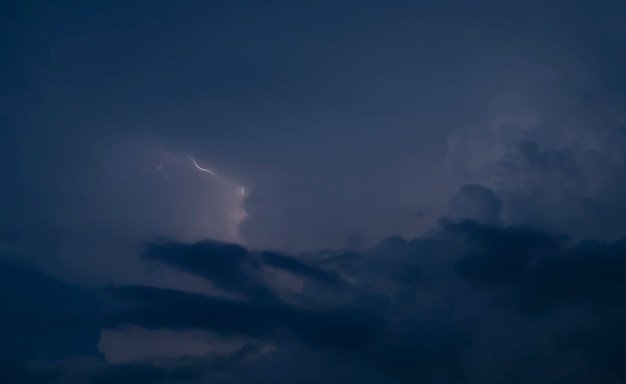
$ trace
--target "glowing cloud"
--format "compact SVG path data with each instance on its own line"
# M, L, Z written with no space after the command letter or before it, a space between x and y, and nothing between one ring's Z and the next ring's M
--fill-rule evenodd
M244 220L247 215L242 205L243 201L246 197L246 190L243 186L239 186L238 189L240 192L240 196L236 196L238 209L232 213L232 217L231 218L235 224L235 231L233 235L235 240L235 241L242 242L242 240L239 235L238 228L239 224ZM192 162L196 169L202 172L207 173L217 178L222 180L231 185L234 185L230 180L217 174L217 173L210 169L205 168L199 165L197 161L194 158L187 154L184 155Z

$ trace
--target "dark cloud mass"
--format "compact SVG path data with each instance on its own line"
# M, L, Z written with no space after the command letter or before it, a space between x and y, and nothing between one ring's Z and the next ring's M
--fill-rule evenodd
M82 316L92 312L97 324L111 330L132 326L153 330L208 331L225 337L250 339L236 350L213 356L111 364L98 363L83 375L94 381L144 379L156 382L201 382L211 377L220 382L248 382L257 373L271 381L272 376L288 382L306 379L309 375L333 382L355 366L350 378L367 381L369 371L380 381L398 382L431 381L473 382L521 380L519 370L523 369L523 377L533 381L582 382L600 377L607 382L619 382L625 378L619 363L625 356L618 343L623 337L618 320L625 315L626 240L613 243L586 241L574 244L562 236L526 227L485 225L474 221L443 222L434 236L411 240L389 239L368 251L346 255L322 253L305 257L309 262L287 256L253 252L238 245L213 242L150 244L144 257L179 268L188 268L222 288L226 293L245 294L239 297L217 296L144 286L112 286L103 292L110 302L105 313L88 311L91 296L77 288L71 288L46 277L5 280L5 292L19 292L20 285L33 284L31 291L54 296L54 289L41 286L40 280L63 289L63 303L47 302L50 313L68 316L74 310ZM47 314L41 325L55 331L55 339L36 337L37 343L49 343L45 349L29 339L16 340L4 353L14 357L21 348L47 352L50 359L87 354L81 348L68 351L70 339L95 347L96 338L90 340L79 334L79 322L62 334L55 316ZM294 275L306 275L307 282L299 293L283 296L263 280L262 269L279 267ZM312 365L321 358L331 358L337 366L321 376ZM41 306L36 300L20 296L23 317ZM15 336L22 326L4 318L3 330ZM280 372L280 364L304 364L299 372ZM493 369L490 350L504 360ZM50 368L33 368L33 375L51 374ZM344 276L341 284L327 276ZM17 316L17 304L6 303ZM274 346L259 353L263 345ZM584 368L574 363L584 361ZM9 265L2 270L13 271Z
M3 340L0 352L3 359L12 358L25 360L43 358L57 359L78 356L97 356L96 344L99 338L101 301L97 291L73 286L59 282L45 275L11 264L0 263L0 284L1 288L0 303L2 309L0 334Z
M522 3L448 0L439 2L358 0L129 2L9 1L0 4L0 383L90 384L403 383L617 384L626 382L626 27L624 1L583 2L527 1Z

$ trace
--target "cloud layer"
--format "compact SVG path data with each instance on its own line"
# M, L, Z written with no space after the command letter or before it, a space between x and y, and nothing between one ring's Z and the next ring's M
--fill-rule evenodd
M445 219L429 235L409 241L393 236L365 252L327 251L296 256L249 249L233 243L203 241L198 243L159 242L146 245L142 259L203 278L217 289L212 295L150 286L111 286L93 298L106 312L85 310L84 304L76 303L74 291L81 293L81 287L60 294L67 298L65 306L49 302L49 310L64 316L81 304L80 314L91 313L106 332L101 333L100 347L106 348L108 363L95 361L82 371L71 363L25 368L24 374L48 378L53 382L73 378L94 383L123 382L141 379L161 383L195 383L205 379L220 383L254 382L442 382L584 383L597 380L614 384L626 379L621 363L626 352L619 346L626 340L620 321L626 319L626 240L606 242L596 240L578 242L561 234L530 226L508 226L487 220ZM194 334L207 342L204 353L201 346L194 347L196 352L163 340L160 358L158 350L115 359L115 352L124 348L124 337L132 331L158 339ZM37 300L23 296L17 284L32 284L32 293L50 278L36 275L32 279L18 283L17 279L6 281L7 307L16 308L16 299L29 315ZM489 213L501 206L486 187L469 186L459 192L479 199ZM68 342L51 345L45 357L51 361L86 355L78 348L68 355ZM42 350L43 337L17 340L3 351ZM303 280L298 288L274 280L278 272ZM1 322L6 334L20 332L8 317ZM74 333L52 328L60 340L76 340ZM95 347L96 340L80 337L81 343ZM53 326L54 316L47 315L45 325ZM127 337L125 342L136 343L139 338Z

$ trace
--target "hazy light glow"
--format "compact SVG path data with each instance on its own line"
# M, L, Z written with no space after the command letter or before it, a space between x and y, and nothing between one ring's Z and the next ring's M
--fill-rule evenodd
M235 197L237 201L237 209L232 212L231 218L235 224L235 232L233 235L235 241L242 243L242 239L240 237L238 231L238 227L241 222L246 218L247 214L244 209L242 204L247 195L244 186L239 186L240 195ZM196 169L202 172L207 173L219 179L223 180L232 185L234 184L228 179L224 177L209 169L200 166L194 158L187 154L184 155L191 160Z
M163 174L165 178L169 178L168 177L167 173L164 172L162 168L164 164L164 162L162 159L159 165L156 169Z

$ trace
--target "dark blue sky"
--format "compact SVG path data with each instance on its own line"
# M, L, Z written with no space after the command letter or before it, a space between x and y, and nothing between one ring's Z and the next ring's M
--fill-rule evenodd
M622 1L379 1L370 0L252 1L32 1L7 1L0 5L0 206L0 274L23 273L30 285L7 281L6 318L0 318L1 333L15 336L29 327L11 328L24 316L52 317L54 334L63 335L70 319L83 318L84 324L66 337L77 342L55 354L44 334L15 344L1 355L19 363L8 366L17 381L56 370L57 359L75 358L91 349L101 356L56 379L100 382L202 380L224 369L228 383L246 382L257 373L270 382L299 380L297 366L310 373L316 364L328 365L328 377L322 375L311 382L441 379L438 371L459 372L445 380L509 382L520 365L532 366L533 382L569 382L582 374L568 367L579 358L618 381L624 371L597 363L597 356L615 347L602 344L563 345L552 331L566 333L588 321L602 327L583 330L602 340L601 330L615 328L600 301L623 316L620 279L626 223L626 4ZM538 349L513 336L505 348L483 330L458 325L493 320L498 337L509 337L508 327L520 326ZM136 362L154 349L174 360L168 372ZM509 324L486 301L485 290L516 308ZM138 311L112 316L110 304L120 299L141 303ZM51 365L29 370L19 365L44 353ZM502 370L485 368L493 348L502 351ZM530 313L538 318L539 331L520 319ZM55 292L50 305L37 299L39 291ZM147 250L158 245L165 249L156 262ZM578 291L568 278L588 283L588 292ZM444 225L440 220L471 220L467 226ZM580 314L588 306L595 310L591 321ZM419 373L407 371L417 361L425 362ZM176 360L186 354L203 357L191 362ZM347 361L335 358L344 348L351 351ZM242 245L214 249L215 241ZM395 357L390 361L375 357L382 352ZM178 313L172 309L179 300L186 303ZM559 323L570 310L574 321ZM259 316L259 322L232 320ZM104 293L99 289L112 284L118 287ZM225 313L219 320L205 313ZM303 360L289 360L297 350ZM246 368L236 375L232 364ZM544 312L559 307L558 316Z

